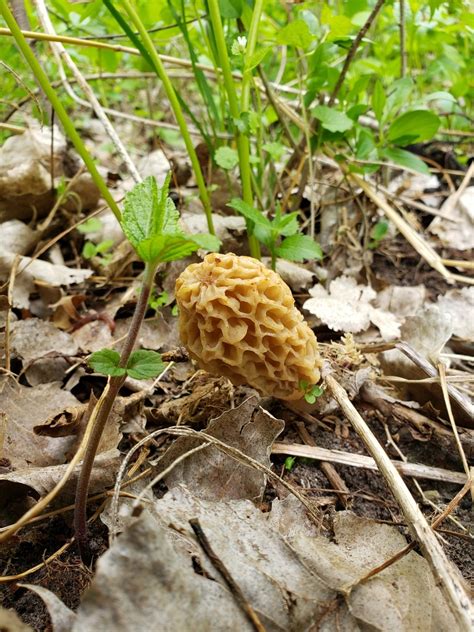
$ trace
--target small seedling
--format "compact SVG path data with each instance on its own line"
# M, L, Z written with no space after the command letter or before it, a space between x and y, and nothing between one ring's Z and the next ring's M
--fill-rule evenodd
M388 230L388 222L381 220L374 225L370 232L370 236L371 240L368 245L368 249L374 249L378 248L381 242L385 236Z
M307 382L305 380L301 380L299 384L300 388L304 391L304 398L306 402L310 404L314 404L317 398L323 394L324 390L321 386L315 385L311 385Z
M149 300L149 307L156 312L158 312L160 308L166 306L169 301L169 296L168 292L164 291L159 294L153 293Z
M296 457L292 456L288 456L285 460L284 465L284 469L290 472L293 468L295 464L296 460Z

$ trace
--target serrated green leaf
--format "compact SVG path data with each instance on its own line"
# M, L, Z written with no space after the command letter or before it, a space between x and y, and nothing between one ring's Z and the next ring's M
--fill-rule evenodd
M269 220L257 209L248 204L241 199L237 198L234 198L226 205L236 210L241 214L247 219L251 221L256 225L259 225L267 229L271 229L271 224Z
M441 123L439 117L427 110L415 110L403 114L392 122L387 133L387 139L392 142L398 144L408 144L405 139L410 138L410 142L417 142L429 140L435 135Z
M322 259L323 255L320 245L307 235L302 235L298 234L287 237L280 245L277 249L277 255L288 260L297 262L306 259Z
M293 235L297 232L299 227L298 222L298 217L299 213L297 212L290 213L278 219L279 220L275 219L272 224L275 229L277 230L279 235L284 236L289 236Z
M132 353L127 364L126 373L131 377L139 380L152 378L157 376L164 370L165 366L159 353L149 350L137 350Z
M388 148L381 151L381 156L397 164L430 176L430 172L426 164L417 156L408 151L398 148Z
M170 173L161 188L158 186L154 177L150 176L141 183L137 184L125 197L124 207L121 224L125 234L143 261L156 261L162 248L161 240L167 235L172 236L180 236L185 235L179 225L179 214L175 207L173 202L168 196Z
M92 354L89 359L88 363L95 372L111 376L122 376L126 374L126 369L118 366L120 361L120 355L117 351L110 349L102 349Z
M353 127L353 121L344 113L329 107L320 105L313 109L313 115L320 121L323 128L331 132L345 132Z
M314 38L310 31L308 24L302 19L298 18L288 24L278 32L277 38L277 42L281 44L303 48L308 47L312 42Z
M237 166L239 159L237 151L230 147L224 146L219 148L218 148L214 155L215 162L222 168L226 170L230 170Z

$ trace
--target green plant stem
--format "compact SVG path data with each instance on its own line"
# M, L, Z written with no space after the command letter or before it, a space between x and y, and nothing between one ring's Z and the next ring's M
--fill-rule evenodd
M102 196L118 219L121 217L120 209L110 193L93 160L76 130L73 123L50 83L48 77L41 67L34 54L28 44L7 4L6 0L0 0L0 12L3 17L15 40L17 45L31 69L40 86L49 100L62 124L66 133L70 139L86 166Z
M76 491L74 522L75 538L82 558L88 561L89 555L86 518L87 500L91 475L95 458L102 434L119 391L125 380L125 376L110 377L106 389L97 403L96 419L86 448L78 481ZM119 367L126 366L135 345L147 308L156 269L156 264L146 264L140 295L135 310L120 358Z
M143 44L150 58L156 72L162 82L180 130L191 161L200 195L206 216L208 229L211 234L215 236L215 231L212 218L212 213L209 196L200 165L180 104L175 91L162 62L155 48L150 36L137 13L128 0L120 0L123 7L143 40Z
M209 0L208 4L211 21L218 52L220 65L222 70L225 88L228 96L229 106L235 130L235 135L239 159L239 163L242 191L242 196L245 202L253 207L253 198L251 178L250 157L250 144L248 136L239 130L236 123L239 120L241 111L248 111L240 107L230 65L220 13L218 0ZM260 260L260 249L258 241L252 233L253 227L252 223L246 220L247 225L249 246L251 255Z

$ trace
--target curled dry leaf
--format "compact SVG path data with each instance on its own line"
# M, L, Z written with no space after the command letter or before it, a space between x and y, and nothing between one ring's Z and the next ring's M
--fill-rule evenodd
M12 301L14 307L21 308L29 308L29 296L35 289L35 280L50 286L55 287L66 286L72 284L80 283L92 275L93 271L91 270L71 268L59 264L55 264L39 259L34 260L29 257L20 256L20 262L18 266L14 284ZM0 253L0 281L6 282L9 278L11 269L16 259L16 255L8 252Z
M26 467L4 474L0 474L0 522L2 526L10 524L20 517L29 507L33 499L38 499L46 495L60 481L68 465L56 465L47 467ZM90 494L98 493L113 486L116 474L120 465L120 453L115 449L99 454L96 458L91 478ZM63 506L74 501L76 483L80 470L80 465L74 469L69 480L52 506Z
M42 384L32 388L26 387L15 382L10 378L4 376L0 383L0 411L5 414L7 422L2 457L8 460L13 468L19 468L31 466L46 466L64 463L75 439L71 437L55 438L39 436L32 431L34 427L45 422L51 415L60 414L66 409L81 404L70 392L62 390L59 383Z
M312 297L304 303L303 308L315 315L331 329L348 333L357 333L367 330L372 322L379 330L384 340L390 340L398 337L400 332L400 321L391 313L371 305L377 297L377 293L369 286L358 285L354 278L343 275L330 282L328 291L321 285L314 286L309 292Z
M8 252L23 255L27 254L30 250L37 242L40 236L39 232L34 230L24 223L16 219L12 219L1 224L1 231L2 235L1 248L0 252Z
M206 499L247 499L258 500L262 498L266 483L266 475L234 459L215 447L211 445L187 458L176 466L165 479L169 488L181 482L198 497ZM236 408L228 411L210 422L204 432L238 449L265 466L270 467L271 446L284 427L284 422L275 418L266 411L259 407L257 397L251 397ZM164 469L182 455L198 445L202 445L201 441L188 437L180 437L172 444L159 463L160 469Z
M19 584L20 587L25 588L34 592L42 599L46 606L51 620L53 632L70 632L74 623L76 617L75 613L71 610L51 591L43 587L30 584Z

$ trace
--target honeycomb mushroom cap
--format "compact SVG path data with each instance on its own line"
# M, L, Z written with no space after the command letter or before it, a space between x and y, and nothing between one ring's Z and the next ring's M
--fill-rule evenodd
M189 265L176 281L176 298L179 308L179 327L181 340L200 367L213 374L226 376L236 385L247 383L263 394L286 400L302 399L304 393L300 386L302 379L311 385L319 381L321 364L316 337L295 306L291 291L278 274L266 268L262 263L251 257L211 253L201 263Z

